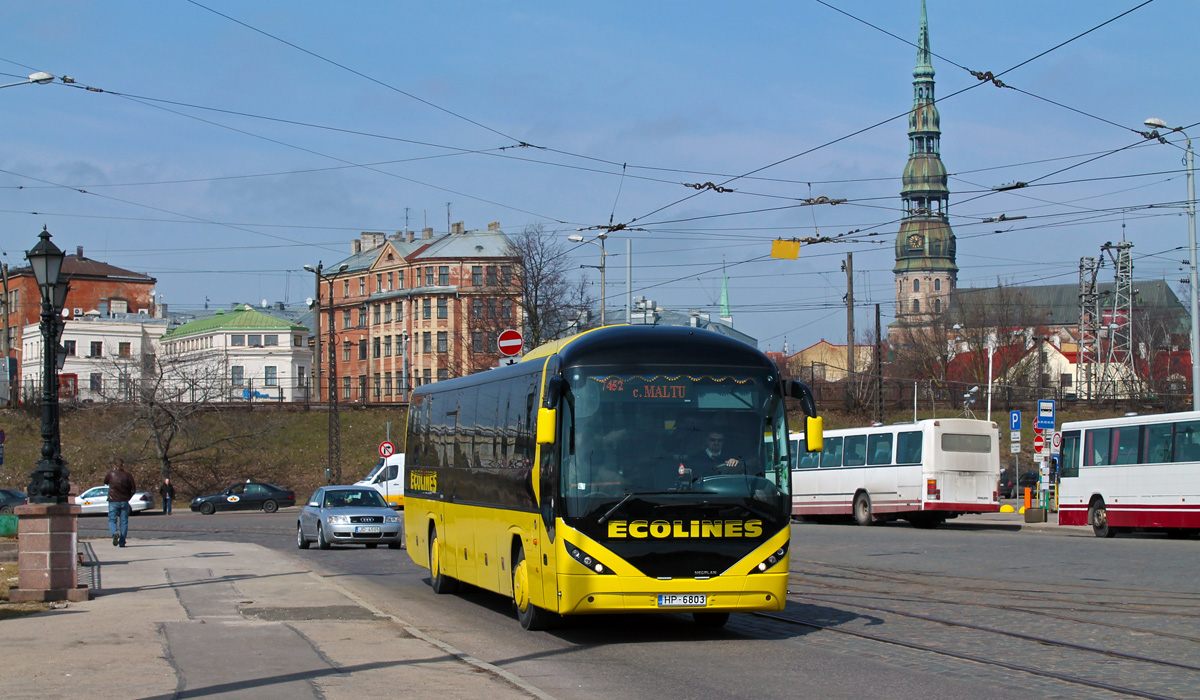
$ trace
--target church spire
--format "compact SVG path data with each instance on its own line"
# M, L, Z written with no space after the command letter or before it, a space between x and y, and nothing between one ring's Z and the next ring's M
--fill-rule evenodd
M931 50L925 0L921 0L917 56L913 77L913 105L908 119L909 157L902 179L903 218L895 245L896 259L894 270L897 279L896 320L908 323L922 323L947 310L949 294L956 284L957 267L955 262L956 242L948 220L949 194L947 173L940 157L940 116L936 104Z

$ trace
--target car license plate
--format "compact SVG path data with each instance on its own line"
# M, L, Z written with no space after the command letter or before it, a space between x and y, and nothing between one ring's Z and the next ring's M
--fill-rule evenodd
M380 533L382 529L378 526L358 526L355 528L355 532L360 534L373 533Z
M658 607L703 607L707 605L707 594L658 594Z

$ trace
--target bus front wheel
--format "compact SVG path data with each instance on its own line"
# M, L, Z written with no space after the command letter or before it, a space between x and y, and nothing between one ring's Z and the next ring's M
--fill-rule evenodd
M869 496L864 492L859 492L855 497L853 505L853 516L856 523L864 526L872 524L874 520Z
M513 597L516 608L518 620L524 629L532 631L548 629L553 624L553 618L551 613L536 606L530 600L530 570L522 547L517 552L512 572Z
M1103 538L1110 538L1115 536L1116 532L1116 528L1111 527L1108 522L1106 508L1103 500L1098 500L1093 502L1089 509L1088 519L1093 529L1095 536Z
M454 593L457 589L457 580L445 575L441 569L440 543L436 529L431 527L428 540L428 549L431 586L434 592L438 594L445 594Z

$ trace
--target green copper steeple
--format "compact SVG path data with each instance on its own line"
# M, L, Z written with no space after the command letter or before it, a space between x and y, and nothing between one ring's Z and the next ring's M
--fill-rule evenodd
M910 155L904 171L902 188L903 218L895 245L897 288L896 319L917 322L943 311L949 294L956 282L955 238L948 221L948 198L947 173L940 157L940 116L935 103L934 81L925 0L921 3L916 67L913 72L913 103L908 122Z

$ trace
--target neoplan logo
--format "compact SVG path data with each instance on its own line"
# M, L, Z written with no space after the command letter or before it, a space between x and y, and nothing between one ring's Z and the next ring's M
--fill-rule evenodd
M633 538L674 539L722 538L752 538L762 535L762 520L742 521L738 520L712 521L693 520L689 521L614 521L608 523L608 538L613 539Z

